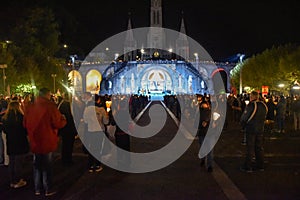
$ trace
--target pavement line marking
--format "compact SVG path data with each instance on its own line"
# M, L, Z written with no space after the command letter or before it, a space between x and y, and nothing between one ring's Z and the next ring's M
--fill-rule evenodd
M161 101L161 103L171 117L177 126L178 128L180 124L180 122L177 117L173 114L173 112L169 110L164 103L164 102ZM182 129L183 135L184 135L186 139L190 140L194 140L196 138L183 126L182 125Z
M144 113L150 105L151 105L152 101L149 101L147 105L142 109L142 112L141 110L133 120L135 123L139 120Z
M168 113L176 124L177 126L178 128L179 126L180 121L179 123L179 121L173 113L173 112L170 111L168 107L167 109L167 107L163 101L160 101L163 106Z
M215 163L214 164L214 170L212 173L213 176L215 180L221 188L222 190L229 200L245 200L247 199L245 196L231 180L223 170Z
M214 167L215 169L212 174L215 180L221 188L222 190L229 200L247 200L247 198L245 196L231 180L221 168L215 163L214 162ZM179 121L171 111L167 108L163 102L161 102L169 114L175 122L178 127L179 125ZM194 137L187 131L185 131L184 136L188 139L194 139Z

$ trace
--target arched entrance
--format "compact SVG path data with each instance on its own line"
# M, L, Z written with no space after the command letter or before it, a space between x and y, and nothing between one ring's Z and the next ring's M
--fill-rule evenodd
M93 69L89 71L86 76L86 91L89 92L90 92L94 94L98 94L100 89L100 84L102 80L102 76L100 72L96 70Z
M70 71L68 75L68 79L69 79L74 90L74 92L81 92L82 90L82 77L80 73L76 70L71 70L73 71Z
M172 89L172 79L170 75L167 71L162 68L152 67L143 74L142 76L140 86L141 84L141 90L144 91L148 91L149 94L156 95L165 94L167 90L168 91L171 91Z
M212 73L212 75L213 85L215 93L224 93L228 92L227 89L228 88L227 85L228 78L227 80L227 75L224 69L218 69L216 70ZM221 78L222 81L220 83L220 79ZM220 78L219 78L218 76L220 76Z

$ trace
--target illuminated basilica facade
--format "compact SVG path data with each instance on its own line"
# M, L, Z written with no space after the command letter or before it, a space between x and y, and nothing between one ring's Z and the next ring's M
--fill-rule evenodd
M229 74L235 64L221 63L217 63L210 61L201 61L193 51L193 59L186 60L180 58L191 58L191 53L185 29L184 20L182 17L179 37L171 44L166 44L164 29L154 29L150 28L147 37L147 47L153 46L156 48L137 48L137 42L132 31L131 18L128 22L128 28L123 47L124 51L123 55L115 54L114 62L104 62L109 46L103 51L93 51L88 55L86 60L81 63L80 70L73 70L69 72L69 77L73 83L75 93L81 93L86 91L99 94L142 94L153 95L176 94L185 94L214 93L214 78L218 73L224 82L224 92L230 92ZM151 0L150 23L150 27L162 28L162 4L161 0ZM171 48L166 48L167 45Z

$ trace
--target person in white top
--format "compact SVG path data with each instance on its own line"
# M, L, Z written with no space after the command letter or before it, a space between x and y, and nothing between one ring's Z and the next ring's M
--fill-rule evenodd
M83 119L86 126L84 143L88 149L87 154L88 152L88 158L89 172L94 172L94 171L98 172L102 170L103 169L101 165L100 159L101 157L101 149L102 145L101 145L105 136L105 126L109 121L109 117L104 107L99 107L95 105L95 101L93 98L92 94L87 92L86 94L85 92L86 107L83 114Z

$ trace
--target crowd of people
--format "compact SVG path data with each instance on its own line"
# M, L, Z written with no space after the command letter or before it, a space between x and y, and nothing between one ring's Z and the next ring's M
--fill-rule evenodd
M37 97L28 93L24 97L14 96L4 99L3 94L0 98L1 130L2 135L0 143L0 164L8 166L11 188L19 188L28 184L22 175L22 164L25 156L31 153L32 157L33 174L35 195L40 195L43 191L47 197L55 194L52 183L52 174L53 154L57 149L61 137L61 161L64 166L74 165L72 156L75 139L78 135L78 124L83 123L84 128L82 141L84 145L83 149L88 157L88 172L99 172L103 170L100 158L103 154L105 141L114 139L115 144L122 150L130 151L130 137L123 127L130 129L131 121L149 104L148 96L128 95L108 96L93 95L87 92L80 96L75 96L71 99L67 94L53 96L48 88L41 88ZM269 95L263 98L257 91L249 94L237 95L230 94L229 96L221 95L217 98L227 98L227 109L225 123L223 128L225 132L229 124L234 123L240 124L241 130L245 135L244 140L246 147L246 155L244 165L240 167L242 171L249 172L256 170L264 171L263 144L263 138L266 131L285 133L287 117L294 119L294 131L300 130L300 98L296 96L291 98ZM199 121L196 125L197 129L197 137L201 147L211 122L214 128L218 122L212 117L214 100L209 94L202 95L165 95L163 104L178 118L185 117L186 119L193 118L198 110L200 114ZM200 167L206 166L208 172L213 172L213 149L211 149L205 157L201 158ZM120 153L118 159L118 165L130 165L130 158ZM114 134L110 136L108 126L115 126ZM255 154L256 162L253 167L252 158ZM106 103L113 101L114 109L110 109L111 104Z
M12 97L8 99L2 99L1 105L3 112L3 116L1 120L2 135L4 139L5 148L4 157L8 157L9 161L4 161L4 164L8 166L10 177L10 188L19 188L28 184L22 177L22 164L24 161L24 156L30 152L32 153L33 159L33 175L35 191L35 195L40 195L42 188L44 191L46 196L50 196L56 193L52 189L52 154L57 149L58 143L58 130L66 125L66 119L57 108L57 106L51 99L51 94L50 90L46 88L40 89L38 97L34 98L30 95L28 95L23 99L17 96Z
M238 95L230 94L226 97L226 104L227 108L225 121L223 131L226 131L230 125L234 124L239 127L240 127L244 137L243 138L242 144L246 146L246 161L241 167L241 171L250 172L254 170L264 171L263 161L263 138L265 133L279 133L283 134L287 131L300 131L300 97L296 95L295 96L271 95L269 94L264 96L256 91L251 93L239 94ZM166 95L164 98L164 102L167 108L178 118L184 117L191 120L195 115L196 107L199 107L200 117L199 124L197 124L198 130L197 136L198 136L200 147L202 144L208 128L207 124L211 122L215 123L211 118L213 105L211 104L216 102L211 100L212 96L205 94L200 94L196 95ZM207 156L201 159L200 165L204 167L206 163L208 173L213 171L213 148L207 155ZM254 154L256 158L256 164L251 165L251 160Z
M104 142L107 138L112 139L108 133L107 128L111 125L116 127L113 137L117 146L121 149L128 151L130 150L130 138L126 131L117 124L115 120L121 117L123 123L125 118L124 112L129 112L130 116L126 121L128 128L130 125L130 121L146 106L149 101L145 96L129 95L125 96L93 95L87 92L80 96L73 96L71 105L70 99L67 93L58 96L51 94L50 90L46 88L42 88L36 97L32 94L27 94L22 97L13 95L8 98L2 95L0 101L1 119L0 164L8 167L10 178L10 188L19 188L27 185L27 181L23 179L22 170L22 166L25 156L32 156L33 175L35 195L40 195L43 191L46 196L50 196L56 193L53 189L52 178L53 153L57 150L59 143L59 138L61 138L61 164L68 167L74 164L72 157L74 144L75 140L78 136L78 124L84 123L83 142L87 141L86 145L88 149L83 146L84 153L88 154L88 172L98 172L102 171L101 154L103 154ZM119 157L118 160L119 164L123 164L129 165L130 158ZM106 101L114 101L115 111L113 113ZM100 155L95 155L95 152L100 152ZM125 109L129 102L128 110Z
M266 131L269 132L285 133L288 127L292 127L289 131L296 131L300 130L299 126L300 104L300 96L298 95L289 96L279 95L264 95L264 98L260 93L260 100L266 104L268 108L265 124ZM240 118L246 107L249 102L250 98L249 94L236 95L230 94L227 99L228 109L228 119L239 123Z

